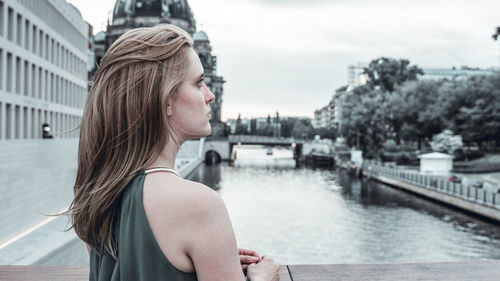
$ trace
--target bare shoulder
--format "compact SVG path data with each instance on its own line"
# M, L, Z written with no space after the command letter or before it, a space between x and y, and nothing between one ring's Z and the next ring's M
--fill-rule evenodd
M180 203L185 204L187 208L185 214L185 215L190 216L191 222L200 222L200 220L206 219L212 216L219 214L219 215L226 210L224 202L218 193L209 187L200 183L187 180L184 180L181 187L181 196L179 196Z
M209 187L203 184L196 182L188 180L182 179L180 179L178 187L183 190L180 192L187 193L184 195L189 195L189 198L196 199L196 198L200 199L211 200L220 200L220 197L218 193ZM193 195L198 195L196 196L191 196Z
M196 235L199 231L201 226L209 222L225 216L226 211L225 206L220 197L214 190L202 184L190 181L170 175L156 175L152 174L147 176L144 184L143 199L144 208L153 233L160 247L167 258L176 268L186 272L190 272L194 271L194 265L190 258L188 253L190 244L196 239Z
M205 213L215 207L220 207L224 205L223 201L217 192L205 185L195 182L176 177L155 177L147 178L145 185L144 196L144 200L154 204L157 211L161 210L183 216L196 216Z
M149 184L145 183L144 198L143 200L147 215L154 230L159 230L170 233L171 237L177 237L184 241L191 236L196 235L202 227L209 225L214 226L221 222L229 222L229 216L225 205L219 194L212 189L202 184L176 177L176 178L171 177L167 179L160 177L151 177Z

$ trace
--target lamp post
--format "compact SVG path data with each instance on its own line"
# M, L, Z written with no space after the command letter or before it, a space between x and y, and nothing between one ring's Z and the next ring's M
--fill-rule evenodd
M498 41L500 34L500 26L499 26L495 28L495 32L492 36L493 40ZM499 70L500 68L500 54L499 56Z

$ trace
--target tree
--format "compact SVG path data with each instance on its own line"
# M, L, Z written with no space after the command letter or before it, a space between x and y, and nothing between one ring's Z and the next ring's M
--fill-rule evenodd
M366 152L370 151L373 152L378 151L383 143L389 137L389 128L385 121L385 112L381 106L384 102L385 97L385 93L378 89L372 89L367 85L355 88L352 92L346 94L343 109L343 122L342 133L347 139L349 145L361 148Z
M246 124L242 124L241 115L239 112L236 122L235 134L247 134L248 132L248 126Z
M442 152L450 154L453 154L455 151L463 146L462 139L462 137L458 135L453 135L453 131L447 129L445 130L439 134L435 135L430 143L432 150L438 152Z
M445 114L443 115L447 117L449 127L463 136L466 142L475 142L479 144L483 147L486 142L492 142L496 143L500 137L500 74L485 76L474 76L462 81L456 82L455 91L454 95L442 96Z
M223 135L223 136L227 138L230 135L231 131L231 127L229 126L225 123L222 124L224 124Z
M314 128L313 131L313 135L318 135L323 139L328 139L335 140L336 136L337 138L336 129L333 127L321 127L317 128Z
M412 81L417 79L419 74L423 74L422 70L405 59L394 59L382 57L371 61L368 67L364 68L364 72L369 78L367 84L355 88L350 92L346 92L343 104L342 128L341 129L342 133L347 139L349 145L361 148L365 151L377 152L387 139L394 139L398 145L402 137L404 137L405 130L414 130L416 126L410 122L406 124L402 121L412 119L409 115L409 104L405 91L394 92L395 90L406 82Z
M403 59L396 59L381 57L371 61L368 67L364 67L364 73L369 77L368 85L373 88L377 86L383 91L387 91L392 92L396 86L401 84L407 81L416 80L419 74L423 74L423 70L414 65L410 65L409 60Z
M446 127L441 116L442 111L440 103L438 102L441 88L443 83L442 81L423 80L421 81L409 81L396 88L395 93L399 98L390 106L397 116L393 119L388 121L392 124L395 124L395 131L402 140L417 140L419 149L421 149L422 140L429 139L434 135L442 131ZM399 144L397 137L396 139L397 144Z
M257 135L266 136L272 136L273 134L273 130L271 125L266 123L265 126L262 127L257 130Z
M300 139L312 138L313 128L311 123L306 121L307 120L298 120L294 123L293 128L291 133L294 138L302 138Z
M402 121L405 117L407 113L407 103L403 97L403 96L395 92L384 93L385 97L384 103L380 105L384 115L386 124L387 124L388 134L393 136L397 145L399 145L401 140L401 131L403 127L403 123Z
M245 124L240 124L237 128L236 126L235 134L240 135L244 135L248 134L248 126Z
M250 134L252 135L256 135L257 133L256 123L257 123L255 118L252 118L250 122Z
M295 118L287 118L285 119L281 119L280 124L281 122L281 132L282 136L287 138L292 136L292 132L294 124L295 124L296 120Z
M236 128L240 126L241 124L241 113L239 113L236 121Z

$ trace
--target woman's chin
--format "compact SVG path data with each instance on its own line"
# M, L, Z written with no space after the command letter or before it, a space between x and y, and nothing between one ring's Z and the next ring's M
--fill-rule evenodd
M204 133L203 137L208 136L211 134L211 129L212 129L210 124L208 124L206 129L205 131L205 135Z
M211 127L209 123L206 127L201 131L197 134L192 136L191 139L197 139L208 136L211 134Z

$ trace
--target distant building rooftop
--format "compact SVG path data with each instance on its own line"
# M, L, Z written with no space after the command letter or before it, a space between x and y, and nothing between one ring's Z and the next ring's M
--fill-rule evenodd
M478 75L489 75L494 73L495 71L491 69L482 69L476 68L463 67L459 68L422 68L424 74L418 78L422 79L441 80L439 79L457 80L464 79L471 76Z
M433 153L422 154L418 155L418 158L423 159L453 159L454 157L454 156L447 154L437 152L433 152Z

